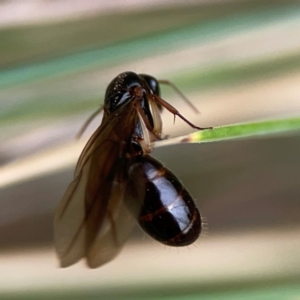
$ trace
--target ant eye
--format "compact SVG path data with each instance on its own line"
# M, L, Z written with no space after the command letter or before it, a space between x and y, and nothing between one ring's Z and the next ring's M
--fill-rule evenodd
M145 80L147 84L150 89L155 95L159 96L161 95L160 88L158 81L156 78L147 74L139 74L139 76Z

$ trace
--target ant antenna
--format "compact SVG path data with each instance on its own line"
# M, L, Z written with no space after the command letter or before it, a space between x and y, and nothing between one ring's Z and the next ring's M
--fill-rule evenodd
M176 85L171 82L172 81L166 80L158 80L158 83L167 85L171 87L187 104L191 107L194 112L198 114L200 113L199 111L188 99L176 86Z
M92 114L87 120L81 128L79 132L77 133L76 138L77 139L79 139L82 135L88 126L95 117L103 111L104 107L105 106L102 106Z

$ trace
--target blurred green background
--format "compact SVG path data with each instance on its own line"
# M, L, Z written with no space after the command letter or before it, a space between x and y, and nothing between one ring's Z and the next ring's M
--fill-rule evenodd
M300 132L200 145L174 145L155 148L153 154L177 175L194 196L203 216L207 219L209 229L194 246L178 249L162 246L147 237L137 228L121 254L112 262L96 270L89 270L81 263L64 270L58 268L52 241L52 227L54 210L71 179L76 161L86 140L99 124L100 118L95 119L79 143L74 141L74 137L88 116L101 105L106 87L118 73L129 70L173 81L198 108L202 114L195 114L168 86L162 89L163 97L194 123L200 126L217 126L235 123L300 116L300 1L137 1L103 1L39 0L7 1L0 1L0 199L1 203L0 232L0 299L268 299L298 299L300 295L300 158ZM177 119L174 126L172 116L167 112L163 112L164 134L174 137L193 131L186 124Z

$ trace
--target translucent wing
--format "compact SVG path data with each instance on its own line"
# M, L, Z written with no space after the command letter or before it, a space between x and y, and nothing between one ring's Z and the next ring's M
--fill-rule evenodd
M120 251L123 245L128 238L135 221L128 211L126 206L124 203L124 189L125 185L121 170L116 174L106 213L102 224L94 241L89 248L86 254L87 262L90 268L95 268L113 259Z
M130 221L127 226L124 225L129 215L123 204L123 186L122 163L127 145L131 142L131 138L137 119L137 114L133 101L129 101L126 105L121 107L114 113L104 117L101 125L95 132L85 147L78 161L73 181L68 188L56 212L54 223L54 230L55 246L62 267L70 266L83 257L87 256L88 264L92 267L96 267L113 258L120 251L121 243L125 241L128 235ZM122 230L118 231L120 226L120 222Z

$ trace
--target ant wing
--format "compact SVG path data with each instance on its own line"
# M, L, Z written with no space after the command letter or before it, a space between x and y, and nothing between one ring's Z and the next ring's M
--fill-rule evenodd
M95 267L106 262L114 257L120 249L113 251L115 255L106 256L101 261L94 252L99 251L99 253L107 251L107 245L113 247L120 244L109 242L108 235L112 241L117 241L116 234L118 219L123 223L123 218L121 209L123 205L123 194L122 162L126 152L126 148L131 141L131 139L137 119L137 113L132 101L129 102L122 106L113 113L104 116L102 123L92 136L85 147L80 157L76 167L74 178L64 195L55 215L54 226L54 237L56 250L62 267L66 267L75 263L82 258L86 256L91 267ZM116 205L118 211L114 211ZM104 249L101 249L102 245L102 240Z
M113 187L111 191L110 197L106 212L101 226L99 229L97 236L86 253L86 257L89 267L95 268L106 263L114 258L120 251L124 243L125 243L129 236L135 223L135 221L129 212L124 202L124 195L126 182L123 176L124 169L121 166L114 179Z

